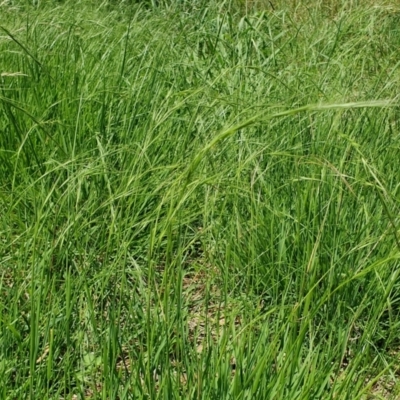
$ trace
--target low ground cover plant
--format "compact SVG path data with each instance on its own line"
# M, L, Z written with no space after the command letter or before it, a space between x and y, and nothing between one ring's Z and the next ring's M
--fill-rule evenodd
M399 399L400 301L400 184L399 175L400 145L399 86L400 3L393 1L280 2L276 1L61 1L8 1L0 2L0 397L6 399L38 398L49 399Z

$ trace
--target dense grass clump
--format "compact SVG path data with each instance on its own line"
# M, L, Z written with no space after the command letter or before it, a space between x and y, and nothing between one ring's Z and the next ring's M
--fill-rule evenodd
M399 104L400 70L400 6L397 2L341 1L314 2L244 1L20 1L0 2L0 398L9 399L354 399L399 398L400 332L400 115Z

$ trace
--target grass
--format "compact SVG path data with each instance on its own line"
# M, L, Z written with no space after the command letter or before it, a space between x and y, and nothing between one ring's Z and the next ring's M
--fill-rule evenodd
M224 1L95 2L91 0L34 2L12 0L0 2L0 337L0 399L23 399L399 399L400 339L400 188L398 163L400 151L399 84L400 3L357 1L302 2Z

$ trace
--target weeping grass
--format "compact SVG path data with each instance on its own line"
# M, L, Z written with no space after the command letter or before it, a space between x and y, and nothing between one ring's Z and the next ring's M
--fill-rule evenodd
M400 7L396 2L316 2L311 9L308 2L174 1L123 2L81 0L58 2L3 1L0 5L0 386L1 399L91 399L399 399L400 339L400 199L399 166L400 143L399 82Z

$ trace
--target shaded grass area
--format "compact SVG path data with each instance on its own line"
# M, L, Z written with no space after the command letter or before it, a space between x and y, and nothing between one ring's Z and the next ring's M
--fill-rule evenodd
M395 2L375 4L368 2L291 3L267 2L93 2L84 0L30 4L20 1L0 2L0 277L0 398L98 399L159 398L218 399L315 399L398 398L400 301L399 158L400 151L399 88L400 5Z

